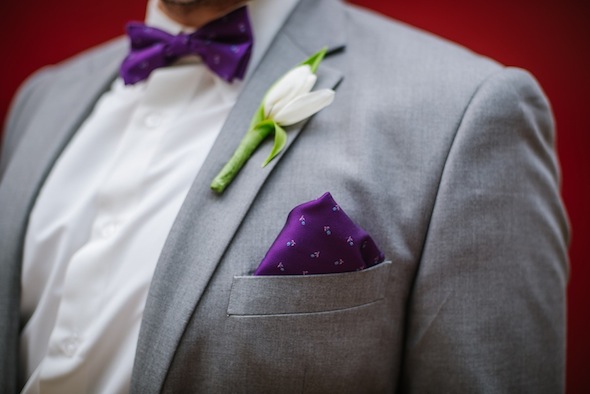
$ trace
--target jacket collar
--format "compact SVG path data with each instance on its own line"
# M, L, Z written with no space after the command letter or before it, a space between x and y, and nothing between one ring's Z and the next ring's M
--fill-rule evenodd
M301 0L248 81L197 177L181 209L162 252L151 286L141 328L131 386L137 392L160 391L175 352L192 314L219 263L239 226L268 177L306 125L300 124L288 130L288 142L283 152L265 168L259 167L270 150L272 140L260 147L246 164L234 181L222 195L217 195L209 189L210 182L231 155L247 129L251 118L265 93L272 83L287 71L321 48L327 46L332 53L344 48L343 24L344 10L338 1ZM317 88L334 88L342 78L342 74L323 63L318 72Z

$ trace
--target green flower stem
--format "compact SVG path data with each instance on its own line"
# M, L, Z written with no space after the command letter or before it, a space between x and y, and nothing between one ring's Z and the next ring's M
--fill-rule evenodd
M274 130L274 122L264 121L249 130L245 135L233 155L220 172L214 179L210 185L211 189L217 193L221 194L232 181L247 161L257 148Z

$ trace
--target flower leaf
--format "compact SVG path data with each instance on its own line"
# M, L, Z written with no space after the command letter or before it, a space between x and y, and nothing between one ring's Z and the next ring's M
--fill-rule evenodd
M267 158L263 163L262 167L264 167L281 152L285 145L287 140L287 133L278 123L274 122L274 145L272 150Z
M256 128L256 125L262 122L265 118L264 109L263 105L261 104L255 113L251 121L250 125L249 130Z
M309 65L311 69L311 71L315 74L320 64L327 52L327 48L323 48L303 62L301 65Z

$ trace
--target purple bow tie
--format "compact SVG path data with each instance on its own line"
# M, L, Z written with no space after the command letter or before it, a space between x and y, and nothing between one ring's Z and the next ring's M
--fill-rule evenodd
M125 84L134 84L147 78L154 69L169 65L182 56L194 54L199 55L203 61L209 68L223 79L231 83L234 78L243 79L251 53L253 41L252 31L248 16L247 7L243 6L228 14L203 26L192 34L180 34L176 36L155 28L150 27L138 22L132 22L127 25L127 32L131 41L131 51L122 63L120 72Z
M361 270L377 264L384 260L384 256L369 234L352 222L339 205L335 202L330 193L325 193L321 198L295 207L290 213L284 227L260 264L254 275L294 275L340 273Z

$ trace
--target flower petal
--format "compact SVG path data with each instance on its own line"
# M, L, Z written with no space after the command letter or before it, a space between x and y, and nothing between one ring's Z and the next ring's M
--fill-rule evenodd
M312 75L311 68L307 65L303 65L294 68L288 72L275 83L268 91L264 99L264 105L265 115L267 118L275 106L281 101L286 104L284 101L285 97L294 97L294 94L302 90L302 85L308 85L308 76Z
M309 74L304 82L299 86L297 90L294 90L287 95L276 103L268 115L269 118L272 118L279 112L287 105L296 98L304 95L310 92L317 80L317 76L314 74Z
M296 98L289 103L274 116L275 121L282 126L288 126L299 122L309 117L318 112L332 103L334 99L335 92L330 89L322 89Z

